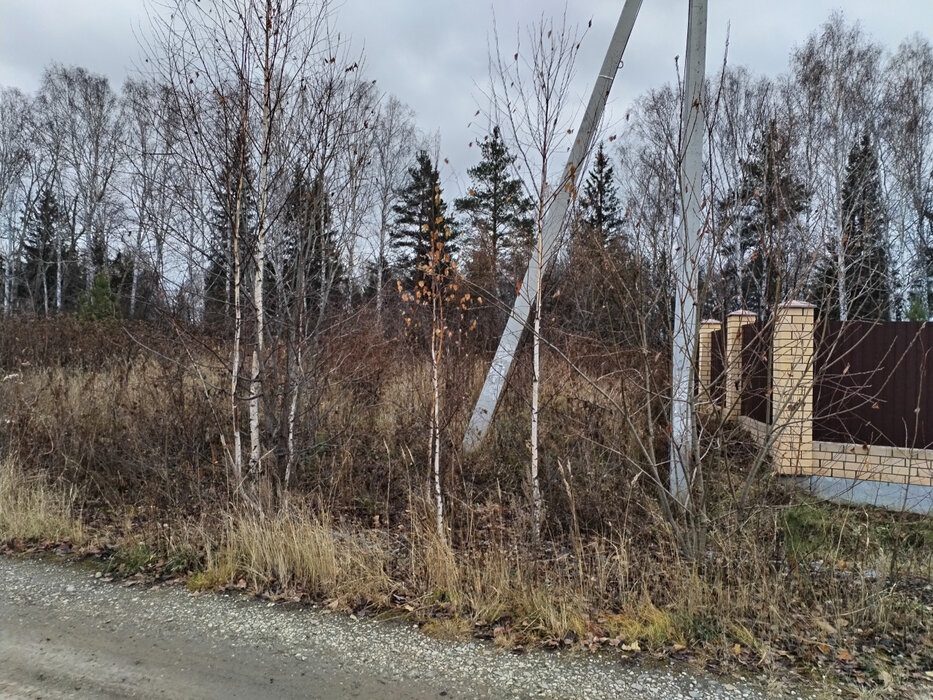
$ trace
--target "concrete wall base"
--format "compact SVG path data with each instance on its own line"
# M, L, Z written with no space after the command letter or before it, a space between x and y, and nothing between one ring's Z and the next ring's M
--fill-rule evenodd
M823 499L835 502L883 507L891 510L911 512L926 515L933 515L933 487L924 485L903 484L879 481L819 476L801 476L799 477L783 477L786 481Z

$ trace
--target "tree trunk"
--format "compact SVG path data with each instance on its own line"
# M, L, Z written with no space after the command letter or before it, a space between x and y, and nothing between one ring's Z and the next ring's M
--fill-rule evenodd
M845 234L841 226L838 233L838 243L836 253L836 281L838 297L839 311L839 321L848 321L848 304L846 271L845 240L844 241Z
M431 345L432 377L432 403L431 446L433 481L436 511L436 520L439 537L444 537L444 518L440 469L440 399L439 374L440 354L442 350L443 336L443 323L438 320L438 307L440 302L437 295L441 292L435 278L434 298L432 302L432 315L433 319Z
M542 293L541 289L542 285L541 272L543 265L543 206L539 206L537 245L536 255L538 259L537 274L537 286L535 302L533 334L533 371L531 404L530 467L533 513L533 534L536 542L540 540L543 512L542 498L539 480L539 439L538 435L539 421L539 403L541 376L540 353Z
M12 274L12 267L9 254L4 261L4 315L8 317L11 313Z
M254 299L255 335L253 347L249 405L251 452L250 465L254 478L258 477L261 470L262 451L260 429L260 405L263 387L262 377L264 330L264 306L263 291L269 179L269 153L271 145L271 61L270 47L272 24L272 7L271 0L266 1L265 59L264 63L262 129L262 147L260 161L260 191L258 232L256 246L253 295Z
M47 264L44 259L45 255L43 249L43 259L41 269L43 293L43 313L47 318L49 315L49 300L48 277L48 269Z
M62 299L63 277L63 267L62 244L60 232L56 232L56 312L62 313Z
M133 269L129 305L129 315L131 319L135 317L135 312L137 292L138 285L139 271L138 259L134 256L133 265Z
M377 264L376 295L376 302L377 318L381 329L383 321L383 300L384 270L386 258L386 243L388 224L386 219L385 206L383 206L382 220L380 225L379 238L379 246Z

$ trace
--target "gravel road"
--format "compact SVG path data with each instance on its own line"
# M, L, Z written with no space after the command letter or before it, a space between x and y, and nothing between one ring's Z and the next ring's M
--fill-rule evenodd
M0 695L4 698L345 698L616 698L621 700L651 698L692 700L772 697L754 689L725 684L674 669L644 670L619 660L580 653L536 652L515 656L483 642L443 642L430 639L405 624L358 620L311 608L286 607L233 595L192 595L180 589L139 590L101 581L82 566L0 558Z

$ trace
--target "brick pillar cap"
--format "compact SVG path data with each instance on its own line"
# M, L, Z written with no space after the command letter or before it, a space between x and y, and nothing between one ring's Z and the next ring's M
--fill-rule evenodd
M705 319L701 321L701 325L721 325L721 321L720 321L716 319Z
M746 310L737 310L729 314L729 317L748 316L756 317L756 314L754 312Z
M813 309L817 308L812 304L801 300L793 300L781 303L778 308L787 309Z

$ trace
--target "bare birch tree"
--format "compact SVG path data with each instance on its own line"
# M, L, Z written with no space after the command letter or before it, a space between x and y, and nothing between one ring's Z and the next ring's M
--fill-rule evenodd
M393 211L399 199L399 193L404 185L407 174L407 165L414 153L416 134L413 122L414 116L410 109L393 96L387 96L379 107L374 126L372 171L375 205L373 215L375 231L375 287L377 316L382 324L384 298L385 276L388 266L389 231L393 218Z
M499 127L512 152L516 154L515 164L535 210L535 251L538 273L533 322L533 368L530 404L530 464L529 469L534 537L539 539L544 517L544 501L540 481L539 430L541 367L541 339L542 271L546 263L543 237L545 218L558 193L568 184L564 182L566 160L558 155L564 153L572 129L568 125L571 81L574 75L574 64L582 37L577 29L568 25L565 12L559 20L543 18L528 29L525 46L519 35L516 51L510 55L504 53L497 33L494 34L495 53L490 59L490 96L493 110L490 121Z

